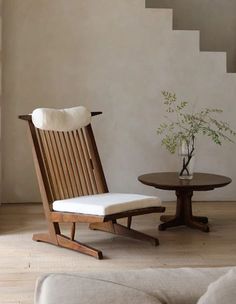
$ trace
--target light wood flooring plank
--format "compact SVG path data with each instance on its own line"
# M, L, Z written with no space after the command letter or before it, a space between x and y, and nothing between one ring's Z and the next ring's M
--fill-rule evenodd
M9 204L0 206L0 304L32 304L34 288L36 280L41 274L51 272L110 271L128 269L139 269L149 267L182 267L186 266L199 267L236 265L236 202L202 202L194 204L194 214L209 216L211 230L210 234L184 227L174 228L166 231L158 232L157 227L160 222L158 214L140 216L135 218L133 222L134 228L158 237L160 241L160 247L153 247L148 243L142 242L87 229L87 225L80 224L76 232L77 239L103 251L105 259L101 261L92 258L69 250L59 248L48 244L32 242L32 233L44 231L46 227L41 204ZM172 214L175 207L175 203L166 203L167 209L166 214ZM67 225L62 228L67 232Z

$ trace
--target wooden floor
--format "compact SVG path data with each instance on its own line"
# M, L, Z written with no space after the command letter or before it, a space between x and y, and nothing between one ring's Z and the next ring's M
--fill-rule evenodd
M160 247L153 247L149 244L96 231L87 230L87 225L79 225L77 232L77 238L103 251L105 259L100 261L90 257L68 250L41 243L33 242L31 238L33 233L45 230L45 224L42 212L42 206L35 204L4 205L0 207L0 304L32 304L34 288L37 277L41 274L51 272L107 271L113 270L134 269L149 267L218 266L225 266L236 265L236 202L206 202L202 203L194 203L194 214L209 216L211 232L209 234L183 227L160 232L156 229L159 222L159 215L146 215L135 218L133 227L160 238ZM173 212L175 204L171 203L166 203L168 215Z

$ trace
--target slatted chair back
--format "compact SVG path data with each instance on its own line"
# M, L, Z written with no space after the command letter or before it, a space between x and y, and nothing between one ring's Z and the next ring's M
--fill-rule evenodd
M105 178L97 148L92 129L91 124L78 130L66 132L50 131L40 130L33 125L30 115L20 116L21 119L27 120L29 124L30 134L32 141L37 175L41 190L46 194L48 203L52 203L53 201L87 195L90 195L109 192L108 190ZM97 113L92 113L94 117Z

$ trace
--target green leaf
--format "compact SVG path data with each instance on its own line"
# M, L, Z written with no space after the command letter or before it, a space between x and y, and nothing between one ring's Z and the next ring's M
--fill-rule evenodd
M163 98L164 98L163 102L166 107L167 117L166 115L167 122L161 123L157 130L157 134L162 136L162 145L171 153L175 153L176 149L179 144L181 140L189 141L192 137L194 139L197 135L202 134L203 136L207 136L216 144L221 145L223 140L233 142L232 137L236 136L236 132L230 128L229 123L216 119L215 115L221 114L224 110L213 108L207 108L203 109L198 112L192 113L186 112L189 105L188 102L184 101L178 102L176 94L166 91L162 91Z

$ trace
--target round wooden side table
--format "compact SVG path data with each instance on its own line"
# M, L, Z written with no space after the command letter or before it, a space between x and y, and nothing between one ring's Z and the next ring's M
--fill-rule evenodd
M151 173L142 175L138 177L138 180L145 185L152 186L159 189L168 190L175 190L177 198L176 213L174 216L166 216L164 215L160 218L163 223L159 225L159 230L165 230L170 227L174 227L182 225L185 225L189 227L199 229L205 232L209 232L208 219L207 217L199 216L193 216L192 211L192 199L193 191L207 191L211 190L228 185L232 180L228 177L219 175L202 173L194 173L193 179L189 180L183 180L178 178L178 173L174 172L162 172L158 173Z

